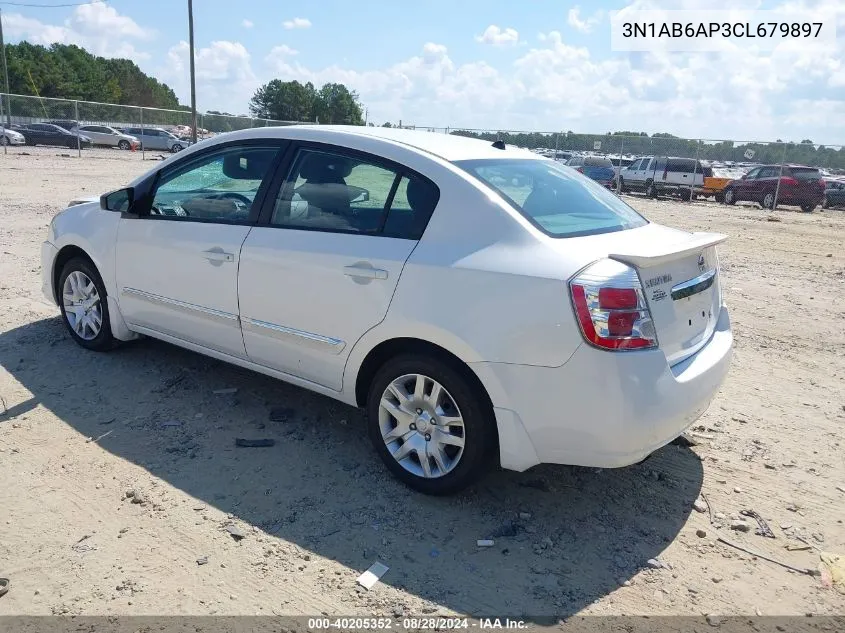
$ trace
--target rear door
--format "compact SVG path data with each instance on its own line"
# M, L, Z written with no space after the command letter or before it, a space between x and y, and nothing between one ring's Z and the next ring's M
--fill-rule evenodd
M277 176L278 195L267 200L260 224L249 233L241 253L239 279L240 315L248 358L259 364L339 391L342 386L343 371L348 354L360 337L384 318L406 260L416 245L440 196L435 184L403 166L369 155L330 145L303 143L293 145L287 164Z

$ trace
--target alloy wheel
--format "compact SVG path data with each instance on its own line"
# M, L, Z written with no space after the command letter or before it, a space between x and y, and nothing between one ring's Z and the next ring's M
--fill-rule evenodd
M456 402L448 391L434 379L421 374L407 374L393 380L385 390L380 400L378 421L382 439L393 459L409 473L427 479L439 478L453 471L463 456L466 438L464 421Z
M72 330L83 340L90 341L96 338L101 331L103 320L102 305L95 283L84 273L76 269L66 277L63 286L63 304L65 317Z

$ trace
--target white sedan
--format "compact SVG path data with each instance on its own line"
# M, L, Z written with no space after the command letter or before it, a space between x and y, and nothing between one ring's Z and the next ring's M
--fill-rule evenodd
M728 371L732 350L731 324L723 300L716 247L726 236L712 233L688 233L649 222L612 193L578 173L526 150L450 135L370 127L292 126L254 129L219 135L169 158L124 188L66 209L54 218L42 248L43 291L58 306L71 337L84 348L101 351L144 334L245 367L365 409L372 443L391 472L415 490L444 495L464 488L492 465L521 472L541 462L616 468L639 462L683 433L707 408Z

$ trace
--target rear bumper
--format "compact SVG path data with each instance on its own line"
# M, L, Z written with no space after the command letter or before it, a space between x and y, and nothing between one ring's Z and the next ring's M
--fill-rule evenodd
M58 254L58 249L48 241L44 241L41 246L41 263L42 293L47 300L53 305L57 304L53 280L53 269L56 258Z
M558 369L497 363L478 363L486 366L478 375L491 371L502 390L493 397L501 430L501 411L507 411L519 424L526 437L517 446L505 445L506 440L500 436L503 467L519 463L518 471L540 462L611 468L635 464L679 436L705 412L729 371L733 341L727 309L723 306L715 331L708 344L691 357L670 368L661 350L615 353L581 345L566 364Z

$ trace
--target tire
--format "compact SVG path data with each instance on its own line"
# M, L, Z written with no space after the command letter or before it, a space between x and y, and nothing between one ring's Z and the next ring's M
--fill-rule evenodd
M450 495L464 489L479 479L494 461L491 450L495 445L493 416L482 394L453 366L432 356L400 355L387 361L374 376L367 399L367 421L370 438L376 451L388 469L395 477L414 490L431 495ZM430 447L438 447L439 460L433 456L428 457L428 478L416 447L424 449L427 456ZM423 377L424 393L429 395L415 400L414 388L419 377ZM441 396L433 406L429 398L435 382L442 387ZM462 425L443 426L443 417L450 413L454 420L462 420ZM398 462L392 454L399 451L406 445L412 448ZM456 438L446 443L436 441L438 437L463 438L463 446L456 446ZM381 404L384 399L394 411L402 411L399 416L392 414ZM404 408L398 409L399 392L406 398ZM392 440L388 435L400 428ZM389 450L387 442L393 444Z
M179 152L183 150L183 146L181 144L177 143L171 147L171 153L175 153Z
M761 202L761 206L765 209L773 209L774 207L775 197L774 193L771 192L764 194Z
M683 190L680 192L680 196L683 201L688 202L692 199L692 195L690 191L688 190Z
M646 181L646 189L645 191L646 197L653 198L657 198L658 194L656 189L652 181Z
M724 203L725 201L725 197L724 193L718 193L714 195L714 200L718 203Z
M736 195L734 189L726 189L723 194L722 197L723 202L728 205L735 205L737 200L736 199Z
M110 328L107 295L102 279L95 267L88 259L81 257L74 257L65 264L58 278L59 305L63 322L74 341L81 346L92 351L107 351L117 345ZM68 310L70 301L77 302L84 297L85 280L93 284L94 290L87 293L89 301L94 298L91 294L95 290L97 299L84 314L88 319L88 324L83 323L74 327L76 320L83 316L80 312L80 306L69 316ZM99 329L94 328L96 320L91 318L99 316ZM66 294L71 295L66 302L65 298Z
M627 193L628 191L625 185L625 183L624 179L620 176L618 181L619 183L619 193Z
M812 213L816 206L815 204L805 204L800 206L803 212L808 213Z
M11 145L7 136L3 135L4 136L0 136L0 146L4 146Z
M130 143L126 140L120 140L118 144L118 148L122 150L129 150L131 147Z
M822 201L822 205L821 205L823 209L826 209L830 208L829 198L825 195Z

